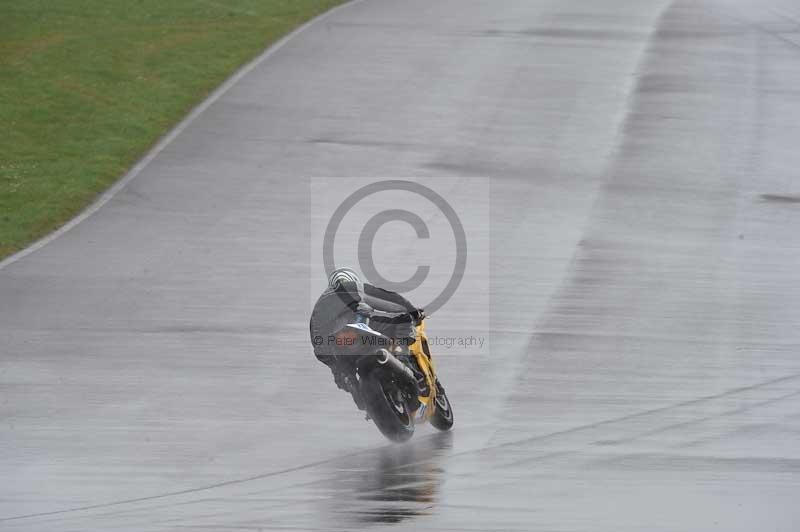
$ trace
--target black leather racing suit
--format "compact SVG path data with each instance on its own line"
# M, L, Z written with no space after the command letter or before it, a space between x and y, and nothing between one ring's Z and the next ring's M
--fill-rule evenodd
M335 344L329 341L330 336L348 324L354 322L358 314L366 316L370 327L389 337L406 339L409 344L414 342L415 334L415 320L420 311L400 294L364 283L362 292L354 283L337 289L326 289L315 304L310 321L310 337L316 358L330 367L338 387L351 392L347 378L352 378L353 370L352 361L337 355Z

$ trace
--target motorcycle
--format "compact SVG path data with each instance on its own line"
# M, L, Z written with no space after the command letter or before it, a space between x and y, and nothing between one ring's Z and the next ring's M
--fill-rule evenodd
M364 321L359 318L357 322L346 325L334 335L336 346L340 356L347 355L354 365L355 382L350 384L350 390L357 404L364 409L384 436L393 441L402 442L412 437L416 425L428 422L437 430L448 431L453 426L453 411L444 389L437 377L426 336L424 318L416 326L416 341L410 345L400 340L392 339L373 329Z

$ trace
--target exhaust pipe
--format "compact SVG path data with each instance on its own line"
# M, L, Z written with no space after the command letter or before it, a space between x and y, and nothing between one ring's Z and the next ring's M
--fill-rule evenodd
M419 390L414 372L401 362L386 349L380 349L375 354L363 356L359 359L357 364L359 373L365 375L370 372L375 370L380 371L385 371L396 378L405 387L418 396Z

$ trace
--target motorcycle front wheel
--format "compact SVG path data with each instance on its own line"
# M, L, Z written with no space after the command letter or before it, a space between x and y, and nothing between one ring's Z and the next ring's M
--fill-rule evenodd
M433 414L430 419L430 424L437 429L441 431L446 431L451 429L454 421L452 407L443 387L437 378L435 383L436 387L435 409Z
M370 374L361 381L361 393L365 403L367 412L383 435L394 442L405 442L413 435L415 427L413 413L408 407L408 403L398 386L390 381L384 382L376 375Z

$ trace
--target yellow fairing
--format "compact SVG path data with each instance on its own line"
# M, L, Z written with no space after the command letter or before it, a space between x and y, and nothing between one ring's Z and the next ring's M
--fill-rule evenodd
M428 396L419 396L419 400L421 404L420 408L416 411L415 415L417 422L427 421L434 412L436 390L435 381L436 383L435 368L431 357L425 330L425 324L424 321L416 327L416 340L410 347L410 352L416 359L418 366L424 374L430 391Z

